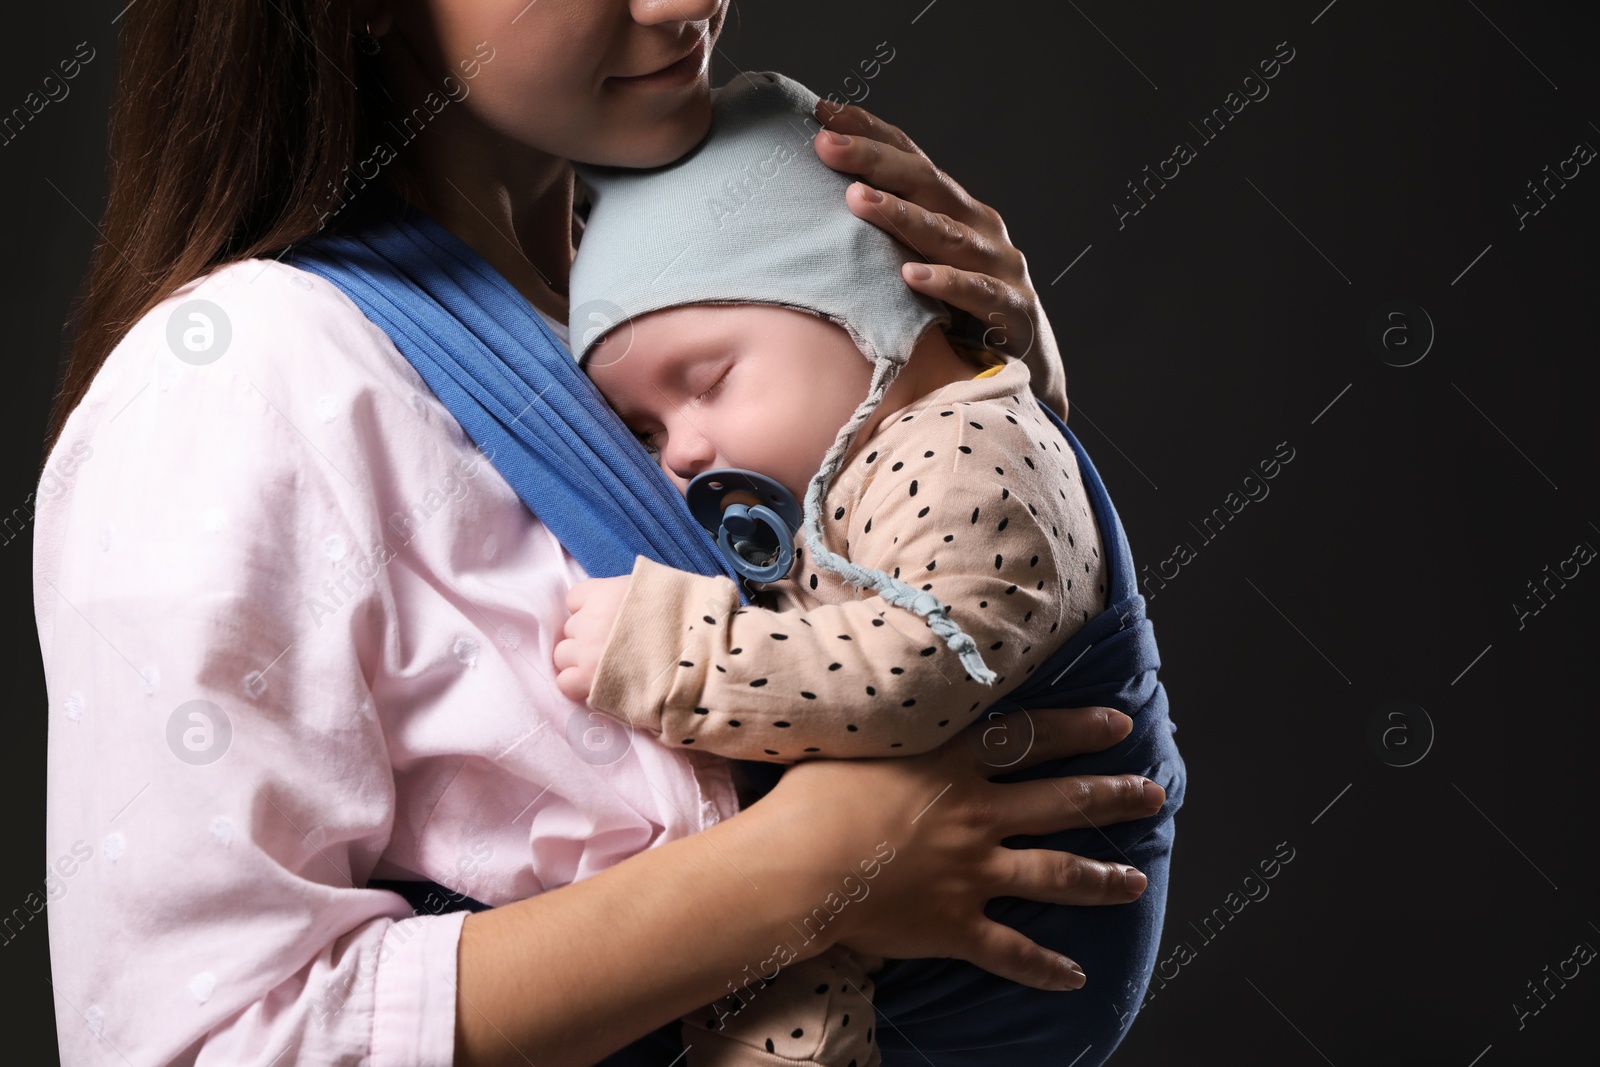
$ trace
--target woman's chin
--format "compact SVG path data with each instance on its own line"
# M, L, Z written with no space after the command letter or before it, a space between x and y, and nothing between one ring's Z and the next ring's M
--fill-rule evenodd
M661 166L678 159L701 142L709 132L712 112L709 86L703 81L684 91L682 100L665 113L641 114L627 124L625 131L611 138L605 158L587 161L604 165L640 168Z

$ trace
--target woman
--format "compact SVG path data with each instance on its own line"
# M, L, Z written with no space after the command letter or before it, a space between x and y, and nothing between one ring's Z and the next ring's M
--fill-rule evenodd
M543 669L582 564L527 507L384 333L336 286L276 260L317 234L356 226L394 208L391 189L432 218L549 321L560 327L575 227L569 158L643 166L676 158L705 132L707 58L727 12L717 0L409 0L256 4L147 0L129 10L114 130L110 201L51 435L37 518L35 598L51 704L48 842L64 890L52 901L51 948L63 1062L597 1063L671 1063L671 1020L770 965L780 942L807 956L834 942L906 962L933 956L970 961L1025 991L1075 989L1085 980L1058 954L984 915L991 897L1117 906L1139 899L1147 880L1126 863L1000 845L1003 840L1151 818L1169 798L1136 775L1054 778L1000 785L989 777L1112 746L1133 724L1104 707L1034 713L1025 754L1000 760L976 729L927 757L798 765L742 813L722 761L595 732L586 710L564 701ZM1036 295L999 219L934 168L900 132L850 108L826 120L848 143L816 142L825 162L864 177L849 202L932 259L931 276L908 283L992 325L988 341L1025 349L1043 397L1065 415L1064 374ZM1153 956L1140 944L1129 988L1119 990L1093 1059L1109 1054L1139 998ZM431 894L415 909L379 884L431 882L496 907L470 914ZM795 933L847 874L871 884L810 937ZM897 1025L896 1000L886 976L879 1007Z

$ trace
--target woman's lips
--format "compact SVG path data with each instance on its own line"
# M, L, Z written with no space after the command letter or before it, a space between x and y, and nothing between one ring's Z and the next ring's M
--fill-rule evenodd
M673 88L688 84L697 79L704 62L706 38L702 35L697 41L693 49L684 57L662 69L645 75L626 77L614 77L610 79L621 84L646 88Z

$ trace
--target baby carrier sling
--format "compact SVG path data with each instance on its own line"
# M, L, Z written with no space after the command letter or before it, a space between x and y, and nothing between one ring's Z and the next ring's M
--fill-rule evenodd
M1124 905L1072 908L1004 897L989 901L985 914L1078 961L1090 977L1085 989L1069 994L1032 990L952 959L891 960L873 977L885 1067L932 1060L947 1067L989 1065L1000 1055L1018 1067L1075 1060L1076 1067L1099 1065L1115 1050L1143 999L1159 948L1175 813L1183 800L1185 773L1158 673L1160 661L1124 530L1094 466L1064 421L1040 404L1075 452L1106 552L1108 606L989 712L1004 731L989 730L985 751L998 772L1019 759L1029 742L1027 709L1095 705L1117 708L1135 720L1131 734L1110 749L994 776L999 782L1073 774L1142 774L1165 787L1167 800L1158 814L1131 822L1006 841L1007 846L1052 848L1139 868L1150 881L1140 900ZM592 577L630 574L636 555L700 574L727 574L749 598L737 575L661 470L648 457L525 298L471 248L423 212L390 195L377 194L378 211L293 247L284 261L336 285L393 343L520 497ZM605 1059L603 1067L666 1067L682 1050L675 1021ZM488 906L431 882L371 881L369 885L399 892L419 911L482 910ZM742 763L764 791L782 771L769 763Z

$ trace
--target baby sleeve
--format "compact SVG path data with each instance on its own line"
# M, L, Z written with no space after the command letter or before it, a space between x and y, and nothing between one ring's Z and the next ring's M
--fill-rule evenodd
M996 443L979 453L966 443L978 421L921 417L916 433L902 432L845 473L861 486L833 515L836 527L848 529L848 557L938 596L999 678L992 687L972 681L956 655L922 618L877 596L785 613L738 607L736 588L729 578L691 575L639 557L597 671L589 703L675 745L695 745L735 759L776 760L904 755L930 750L972 721L1049 656L1062 620L1064 578L1058 572L1045 474L1021 464L1022 477L991 470L995 446L1014 456L1035 445L1015 423L995 426ZM809 585L817 568L804 558L794 580Z

